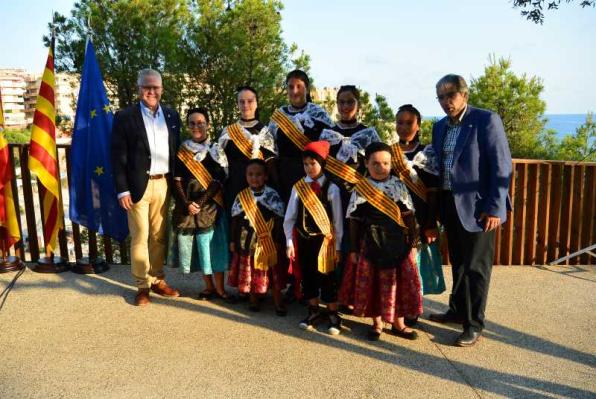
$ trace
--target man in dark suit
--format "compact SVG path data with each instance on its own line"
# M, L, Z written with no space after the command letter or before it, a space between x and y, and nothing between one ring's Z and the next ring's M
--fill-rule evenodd
M138 289L134 304L138 306L147 305L150 301L149 294L150 290L162 296L174 297L179 296L179 292L168 286L164 279L163 269L166 247L166 216L169 191L179 139L181 121L177 112L160 104L162 89L162 81L160 73L151 69L143 69L138 74L139 103L119 111L115 116L112 134L112 164L116 188L120 205L127 211L129 228L131 235L131 267Z
M447 116L433 125L432 142L441 172L440 215L446 230L450 259L452 266L453 285L449 303L449 311L443 314L430 314L430 321L463 323L464 330L454 343L458 346L471 346L477 342L484 327L485 311L493 261L496 229L506 220L510 207L508 192L512 170L512 163L509 147L501 119L495 112L468 106L468 87L463 77L456 75L446 75L436 85L437 98Z

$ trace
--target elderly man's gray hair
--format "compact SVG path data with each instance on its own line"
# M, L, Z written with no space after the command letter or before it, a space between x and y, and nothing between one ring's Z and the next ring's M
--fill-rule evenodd
M452 86L459 92L463 94L468 94L468 88L467 84L465 80L462 76L454 74L448 74L443 77L437 82L436 87L436 91L443 87L448 86Z
M145 77L149 76L153 76L159 78L160 82L162 80L161 75L158 71L157 71L153 69L147 68L139 71L138 75L137 84L138 87L142 87Z

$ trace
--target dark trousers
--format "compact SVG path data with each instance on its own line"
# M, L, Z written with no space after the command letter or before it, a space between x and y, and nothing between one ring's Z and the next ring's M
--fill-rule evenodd
M307 238L298 233L296 235L297 239L297 243L298 258L302 272L302 287L304 299L308 300L321 297L324 302L331 303L337 301L337 286L335 273L323 274L318 271L318 254L323 241L323 236L311 236Z
M489 232L468 232L462 225L459 218L452 193L444 190L441 197L441 214L448 241L449 258L452 266L453 285L449 303L450 311L464 319L464 328L480 331L484 328L485 311L494 256L494 248L496 229Z

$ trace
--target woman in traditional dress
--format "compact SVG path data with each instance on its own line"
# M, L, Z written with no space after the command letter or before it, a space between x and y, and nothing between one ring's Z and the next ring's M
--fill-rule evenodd
M434 242L438 236L437 221L437 197L440 180L438 167L435 154L431 146L420 143L421 114L412 104L404 104L398 108L396 115L396 133L390 141L391 146L399 143L399 148L407 160L403 165L407 168L408 180L408 189L412 197L417 222L420 227L420 242L426 244ZM417 319L406 319L406 324L411 327L417 323ZM428 281L423 281L423 285L428 288ZM442 273L439 278L442 280Z
M178 150L174 178L174 195L176 203L173 215L173 223L176 234L179 266L183 274L201 270L206 287L199 295L199 299L210 299L216 297L227 300L232 298L224 291L224 275L229 263L227 229L221 189L226 179L228 163L225 154L217 144L212 144L208 136L209 118L207 110L200 108L193 108L188 111L187 124L192 138L183 142Z
M294 70L287 75L286 82L289 104L281 107L274 112L269 128L275 139L278 155L278 165L277 170L279 186L279 192L283 200L287 203L293 185L303 176L302 151L305 145L312 141L317 141L323 129L330 128L334 125L331 119L325 110L311 101L309 92L310 82L306 73L300 70Z
M224 128L218 140L218 144L224 150L228 160L230 173L224 187L224 200L229 211L238 193L247 187L245 175L246 166L251 159L262 159L266 162L269 185L276 185L275 165L274 160L276 153L274 140L268 128L259 120L258 97L256 90L249 86L242 86L237 91L237 106L241 118L235 123Z

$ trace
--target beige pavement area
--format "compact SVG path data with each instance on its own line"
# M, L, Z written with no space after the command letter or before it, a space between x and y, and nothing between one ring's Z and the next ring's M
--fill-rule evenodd
M420 339L410 342L384 333L380 342L370 343L365 337L370 320L346 317L342 335L335 337L328 335L322 325L317 332L304 332L296 326L306 310L298 304L291 305L286 318L276 317L270 297L259 313L248 312L248 303L230 304L194 300L202 286L199 275L182 276L174 269L167 269L169 284L181 289L183 297L174 299L152 296L153 303L144 309L131 305L135 291L129 267L115 265L106 273L99 275L79 275L69 272L55 275L39 274L26 270L9 293L0 297L0 398L403 398L491 398L495 397L536 398L551 397L596 398L596 274L593 266L525 267L494 267L487 313L487 327L480 343L471 349L450 346L460 332L457 326L446 326L426 321L429 312L447 310L448 293L425 297L425 313L419 324ZM0 292L4 291L16 273L0 274ZM445 268L447 283L450 288L450 268Z

